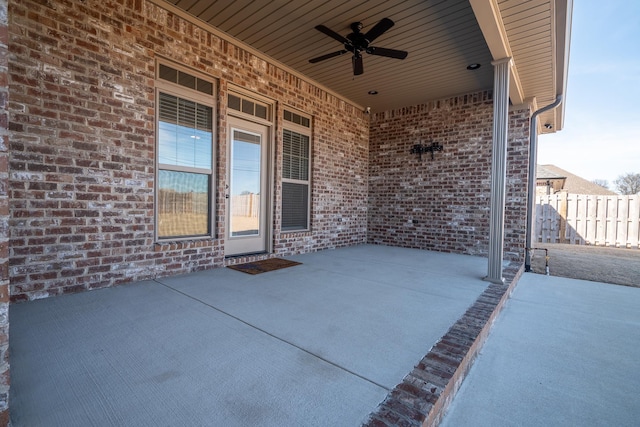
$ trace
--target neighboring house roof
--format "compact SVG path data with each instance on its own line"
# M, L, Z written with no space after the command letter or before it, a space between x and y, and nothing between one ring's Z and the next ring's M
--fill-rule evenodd
M537 180L547 179L549 180L560 179L564 179L564 185L561 191L563 191L574 194L605 195L615 195L616 193L601 186L593 183L587 180L569 172L554 165L537 165Z

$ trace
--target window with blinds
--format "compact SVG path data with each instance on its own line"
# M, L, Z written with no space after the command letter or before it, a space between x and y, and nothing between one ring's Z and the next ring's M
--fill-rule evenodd
M181 71L175 70L165 65L160 65L157 98L157 149L158 173L157 177L156 230L159 239L170 239L203 236L210 236L212 232L211 216L213 200L211 192L213 179L214 127L214 98L203 94L213 94L213 83Z
M295 113L284 111L285 126L283 133L283 156L282 179L282 231L302 231L310 229L309 219L310 213L310 155L311 151L310 142L310 119Z
M283 133L283 178L287 179L303 181L308 181L309 171L309 136L303 135L285 129Z
M206 169L210 170L212 162L212 123L213 111L212 107L204 105L172 95L160 92L159 97L158 148L159 164Z

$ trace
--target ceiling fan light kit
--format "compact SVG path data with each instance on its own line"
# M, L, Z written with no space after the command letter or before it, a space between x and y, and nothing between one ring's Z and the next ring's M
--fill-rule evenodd
M360 22L355 22L351 24L351 28L352 32L345 37L323 25L319 25L314 28L343 44L344 49L320 56L309 60L310 63L316 63L324 60L343 55L348 52L352 53L352 66L354 75L360 75L364 72L362 52L366 52L367 54L387 57L397 59L405 59L409 53L405 51L371 46L372 42L392 27L394 23L390 18L384 18L372 28L364 35L361 31L364 25Z

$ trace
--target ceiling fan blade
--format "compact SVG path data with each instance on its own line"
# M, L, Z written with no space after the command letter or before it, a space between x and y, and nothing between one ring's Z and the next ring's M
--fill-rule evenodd
M384 18L379 22L365 34L365 38L371 43L377 38L389 29L395 24L390 18Z
M351 44L351 41L332 30L327 27L323 25L317 25L315 28L319 31L340 42L340 43L347 44Z
M400 59L405 59L409 52L399 50L383 48L375 47L369 47L366 51L370 54L375 55L393 58Z
M342 55L342 54L347 53L347 50L341 50L339 51L338 51L323 55L309 60L310 63L315 63L331 58Z
M363 74L363 59L361 55L354 55L352 59L353 65L353 74L355 75L359 75Z

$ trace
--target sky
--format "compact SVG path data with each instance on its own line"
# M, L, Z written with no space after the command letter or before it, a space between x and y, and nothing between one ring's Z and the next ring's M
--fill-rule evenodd
M640 173L640 0L575 0L573 4L573 17L564 125L562 130L553 134L538 136L538 163L555 165L590 181L597 179L608 180L610 189L615 190L613 180L626 173Z

